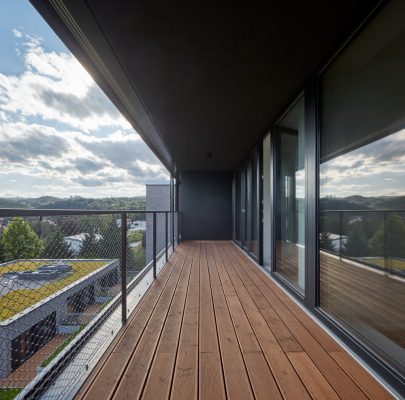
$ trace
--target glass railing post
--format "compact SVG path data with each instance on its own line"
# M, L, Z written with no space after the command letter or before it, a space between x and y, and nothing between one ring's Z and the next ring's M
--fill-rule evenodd
M153 277L155 280L157 275L156 272L156 212L153 212Z
M180 241L179 223L179 211L177 211L177 245L179 245Z
M175 237L174 220L174 211L172 211L171 214L171 218L172 222L171 226L172 230L172 247L174 253L175 247Z
M343 230L342 232L343 226L342 228L343 222L343 214L340 210L339 215L339 255L341 259L342 257L343 239Z
M122 321L124 325L127 320L127 214L122 212L121 217L121 291Z
M389 248L388 233L387 214L384 210L383 215L383 222L384 242L384 268L386 273L388 274L389 272L389 257L388 248Z
M168 212L165 212L165 239L166 259L166 263L168 260L168 234L169 236L168 227Z

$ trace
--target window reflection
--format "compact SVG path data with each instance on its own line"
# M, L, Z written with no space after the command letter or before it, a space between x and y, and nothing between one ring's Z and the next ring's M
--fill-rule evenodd
M405 41L405 8L398 2L389 2L382 11L334 63L323 76L323 112L321 133L320 198L320 306L369 348L386 361L401 374L405 376L405 131L404 89L405 85L405 49L403 45Z
M276 128L277 151L279 155L277 165L276 193L277 199L277 211L275 216L276 228L276 270L294 286L303 293L305 285L305 200L305 172L304 165L305 159L304 136L304 98L302 98L291 110Z

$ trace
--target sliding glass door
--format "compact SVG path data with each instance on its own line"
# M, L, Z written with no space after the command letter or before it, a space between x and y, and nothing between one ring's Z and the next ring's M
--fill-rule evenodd
M320 171L320 307L365 346L383 359L401 375L405 378L405 100L405 24L405 8L401 2L389 2L383 10L330 67L323 76Z
M234 234L233 238L237 243L241 244L242 238L242 194L241 169L239 168L234 171L233 191L234 201L233 199L234 208L233 212L234 218Z
M262 166L263 172L262 198L263 220L263 266L267 271L271 271L272 249L272 205L273 203L271 195L271 174L272 170L271 165L271 136L269 133L263 141L263 168Z
M276 207L274 219L275 220L276 242L275 246L276 258L275 270L295 288L304 294L305 282L305 145L305 131L304 98L301 98L276 127L275 134L276 156L276 170L275 193Z
M260 245L261 231L261 199L260 195L261 183L261 157L258 147L249 155L249 157L240 167L235 170L234 177L234 240L239 244L254 258L259 262L261 243Z

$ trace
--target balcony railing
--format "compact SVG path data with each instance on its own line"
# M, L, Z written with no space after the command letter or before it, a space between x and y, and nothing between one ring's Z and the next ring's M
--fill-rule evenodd
M1 262L0 267L0 398L35 399L46 393L51 398L69 398L68 393L73 396L142 298L178 243L178 213L170 211L117 210L50 210L0 209Z
M325 210L320 213L320 248L324 251L334 254L344 259L349 259L370 267L383 271L388 274L397 275L405 277L405 209L394 209L390 210Z

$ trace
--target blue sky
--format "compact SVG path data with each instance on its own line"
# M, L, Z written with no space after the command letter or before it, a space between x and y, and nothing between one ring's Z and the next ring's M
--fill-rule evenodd
M78 195L88 197L144 195L145 183L165 182L168 177L167 171L123 117L28 1L24 0L0 0L0 186L2 190L0 197L35 197L45 195L64 197Z

